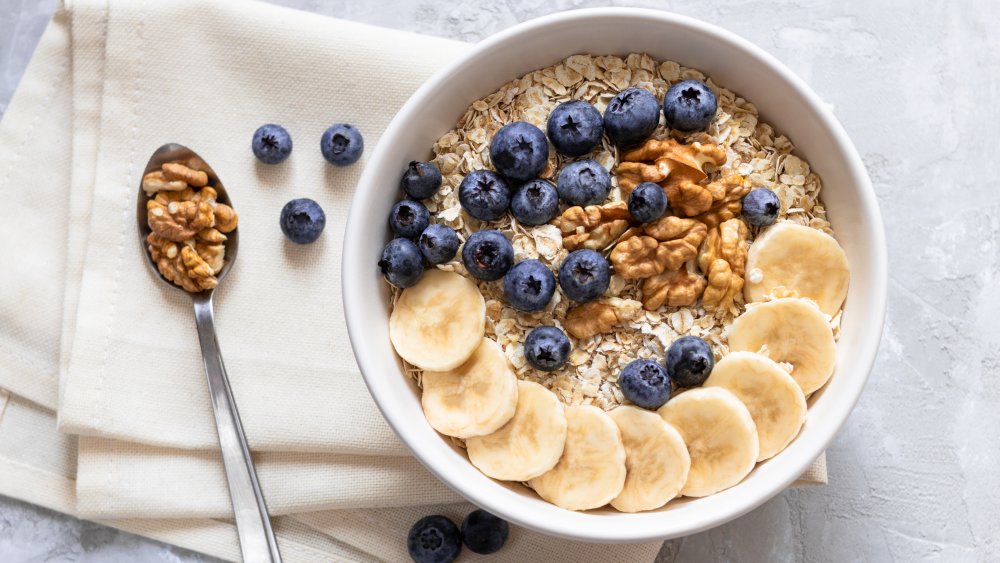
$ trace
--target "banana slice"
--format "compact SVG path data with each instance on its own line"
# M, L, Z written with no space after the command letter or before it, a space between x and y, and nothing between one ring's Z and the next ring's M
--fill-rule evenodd
M557 464L549 471L530 481L530 485L545 500L567 510L588 510L606 505L622 491L626 479L625 451L620 432L612 419L598 407L587 405L569 407L565 409L568 431L564 450Z
M771 458L785 448L798 433L805 420L807 407L804 394L793 378L773 360L759 354L741 351L731 353L718 362L704 384L705 387L720 387L729 390L747 407L756 426L759 443L758 462Z
M623 512L637 512L659 508L678 495L687 480L691 460L682 437L677 430L667 423L656 413L633 406L619 406L608 413L621 432L626 454L626 478L622 492L610 502L611 506Z
M692 497L704 497L728 488L738 483L754 468L759 452L759 445L756 428L749 411L737 397L727 390L717 387L702 387L686 391L673 398L658 411L664 420L676 428L686 443L691 463L687 480L681 491L682 495Z
M443 371L454 369L464 363L479 346L485 330L485 301L475 284L461 275L436 269L430 269L417 284L402 291L393 308L389 322L390 339L396 351L404 360L424 370Z
M500 345L489 338L480 338L480 345L466 362L453 370L445 371L425 371L422 377L423 392L421 401L425 416L433 428L445 435L462 438L491 434L508 422L514 415L518 399L517 379Z
M466 447L470 461L485 474L496 479L512 481L527 481L544 473L555 466L563 452L567 434L567 423L563 405L553 392L534 382L518 381L517 403L513 418L497 431L487 435L466 439Z
M747 302L760 302L773 295L791 295L810 299L816 302L823 312L832 316L839 310L847 295L850 274L846 254L835 239L822 231L793 223L778 223L765 230L751 245L748 253L746 269L747 273L744 293Z
M731 326L729 341L730 350L758 352L766 346L766 356L777 362L786 362L793 365L792 377L807 396L823 386L833 373L836 357L836 345L828 319L812 301L799 298L782 298L748 307L745 313L736 319Z

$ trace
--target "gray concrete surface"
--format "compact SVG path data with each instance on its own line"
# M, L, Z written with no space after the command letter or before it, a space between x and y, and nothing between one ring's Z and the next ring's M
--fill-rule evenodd
M787 491L743 518L708 532L665 544L660 562L738 561L1000 561L1000 378L1000 259L1000 197L993 172L997 161L997 141L991 138L1000 123L1000 36L995 31L1000 4L983 0L946 2L782 0L767 2L733 0L613 1L612 3L669 9L725 26L778 56L833 105L870 168L887 226L891 268L889 316L877 364L861 402L828 452L830 486ZM201 557L0 497L0 561L200 561ZM472 0L363 2L302 0L276 0L285 5L378 25L473 41L515 23L553 11L601 4L591 1ZM0 110L5 107L56 1L0 0Z

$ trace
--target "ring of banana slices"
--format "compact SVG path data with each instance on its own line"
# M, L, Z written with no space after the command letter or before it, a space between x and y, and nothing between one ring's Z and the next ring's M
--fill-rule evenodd
M544 385L518 379L502 347L485 333L485 301L475 283L457 273L434 268L398 295L389 319L390 339L401 359L421 370L422 406L428 423L441 434L463 440L470 462L489 478L526 484L544 500L567 510L589 510L607 506L626 513L660 509L677 497L704 497L739 484L756 466L782 452L800 432L808 413L807 397L825 385L834 371L837 347L830 317L841 310L850 278L846 255L834 238L816 229L782 221L761 230L748 249L745 291L746 310L733 321L728 330L729 353L719 359L701 388L675 389L671 399L656 411L625 404L607 412L590 405L567 406Z

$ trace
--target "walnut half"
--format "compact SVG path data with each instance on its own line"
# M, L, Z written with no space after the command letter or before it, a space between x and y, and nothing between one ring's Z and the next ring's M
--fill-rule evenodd
M675 307L689 306L694 304L702 294L706 286L706 281L703 276L690 272L685 266L675 271L670 271L644 279L641 286L643 307L647 310L654 311L664 305Z
M742 220L733 218L721 223L710 231L698 255L698 266L708 277L708 285L704 292L703 303L706 310L724 310L732 307L736 295L743 289L747 254L748 229Z
M568 333L578 339L585 339L611 331L616 327L636 319L641 314L642 310L639 302L632 300L612 297L589 302L578 306L569 311L563 324Z
M215 221L213 208L208 203L191 201L171 201L164 203L159 196L147 201L148 223L152 231L162 237L177 242L183 242L192 238L203 229L212 227Z
M643 145L622 153L621 162L616 169L616 174L623 196L627 196L635 186L642 182L652 182L660 184L666 192L670 205L678 213L688 217L708 211L715 200L713 192L700 184L708 177L704 169L709 163L719 167L727 161L725 149L716 145L695 142L688 145L682 144L673 139L649 139Z
M645 236L636 236L624 239L616 245L609 257L616 272L626 279L640 279L679 269L686 262L695 258L699 247L706 235L707 230L705 226L696 220L670 216L665 216L642 227Z
M599 251L603 250L611 245L630 229L630 217L626 202L616 202L600 206L596 205L584 207L576 206L568 208L559 216L552 220L551 224L559 228L563 236L563 246L570 251L583 248Z
M196 250L187 244L175 242L159 236L154 232L149 234L146 239L150 253L160 272L163 276L189 292L195 293L218 286L218 281L211 266L198 254Z
M713 202L708 210L694 217L710 228L712 228L739 215L742 209L742 199L750 190L750 183L742 176L733 174L711 183L706 187L712 192Z
M672 139L661 140L651 139L636 148L622 153L622 161L615 170L619 185L625 195L641 182L656 182L666 191L670 206L677 214L690 217L696 216L710 227L737 215L740 210L740 200L748 191L742 176L732 176L707 184L703 183L708 177L705 171L706 165L720 166L726 162L726 153L724 148L712 144L692 143L686 146Z

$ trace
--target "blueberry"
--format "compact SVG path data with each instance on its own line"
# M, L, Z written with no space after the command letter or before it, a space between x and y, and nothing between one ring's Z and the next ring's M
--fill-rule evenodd
M544 371L553 371L563 366L567 360L571 349L570 340L562 330L554 326L538 326L531 330L525 339L524 346L525 359L535 368Z
M511 198L510 207L512 214L521 224L532 226L544 224L551 220L558 212L559 202L558 191L549 181L535 178L520 186Z
M655 361L647 359L638 359L629 363L622 371L619 377L619 385L624 397L640 407L648 409L656 409L666 403L671 393L671 384L665 368Z
M282 209L279 222L282 232L293 242L300 244L306 244L314 242L321 234L325 226L326 218L323 210L318 203L311 199L304 198L290 200Z
M463 521L461 529L463 539L466 546L476 554L491 554L502 548L509 536L509 526L507 522L492 514L481 509L477 509L469 514Z
M492 163L498 172L516 182L524 182L538 175L546 165L548 157L548 142L542 131L530 123L519 121L503 126L493 137L490 147L490 155Z
M511 196L509 187L502 177L496 173L488 170L475 170L466 175L459 187L459 198L462 208L472 217L485 221L492 221L501 218L509 207Z
M417 245L407 238L396 238L387 244L382 253L381 258L377 264L381 272L388 282L397 287L404 288L414 285L420 278L424 271L421 253Z
M610 140L618 146L628 146L641 142L650 136L656 128L659 122L660 107L655 95L648 91L640 88L628 88L617 95L610 101L604 112L604 128Z
M685 80L670 87L664 97L663 108L666 124L670 127L684 132L697 131L702 131L708 128L714 118L717 108L717 98L705 83L697 80Z
M283 161L289 156L293 146L292 140L288 132L281 126L274 124L266 124L259 127L254 133L252 141L252 151L259 160L266 164L277 164Z
M650 182L643 182L634 188L628 198L628 208L630 213L635 220L644 223L650 222L660 218L665 212L668 205L668 200L664 189L657 184Z
M512 267L504 276L503 285L505 299L512 307L521 311L530 312L542 310L550 301L555 290L555 278L550 269L538 260L531 259L521 261Z
M567 204L583 206L601 203L607 198L611 188L611 177L607 170L595 161L587 159L570 163L559 172L557 179L557 189L560 198Z
M496 230L484 230L476 232L469 236L462 250L462 261L468 271L476 278L487 281L496 280L504 276L513 265L514 257L513 247L503 234Z
M338 123L331 126L323 133L320 143L321 152L326 160L332 164L339 166L346 166L354 163L361 157L364 147L362 135L355 127L347 124Z
M781 207L780 201L777 196L772 190L765 188L757 188L750 191L742 200L742 211L744 219L751 225L756 226L767 226L773 224L776 220Z
M400 187L411 197L418 199L425 199L431 197L437 190L440 186L442 181L442 176L438 167L434 164L429 162L411 161L400 182Z
M603 133L603 121L600 112L590 103L579 100L572 100L559 105L550 113L547 124L547 131L548 137L558 152L568 156L581 156L591 151L600 143Z
M459 237L453 229L441 224L431 224L419 235L418 245L422 254L430 264L441 264L451 261L456 254L460 243Z
M459 528L447 517L440 515L431 515L418 520L410 529L407 540L407 549L414 563L450 563L456 559L461 550L462 542Z
M714 357L710 345L703 339L693 336L683 336L672 343L667 352L666 359L666 369L670 379L680 387L692 387L701 385L709 376L714 366Z
M560 287L569 298L579 302L584 302L592 300L602 295L609 286L611 273L608 261L599 253L593 250L585 249L571 251L560 266L558 279Z
M420 235L429 224L429 213L426 207L418 201L410 200L401 200L394 205L390 213L389 220L390 227L397 236L409 238L413 239Z

